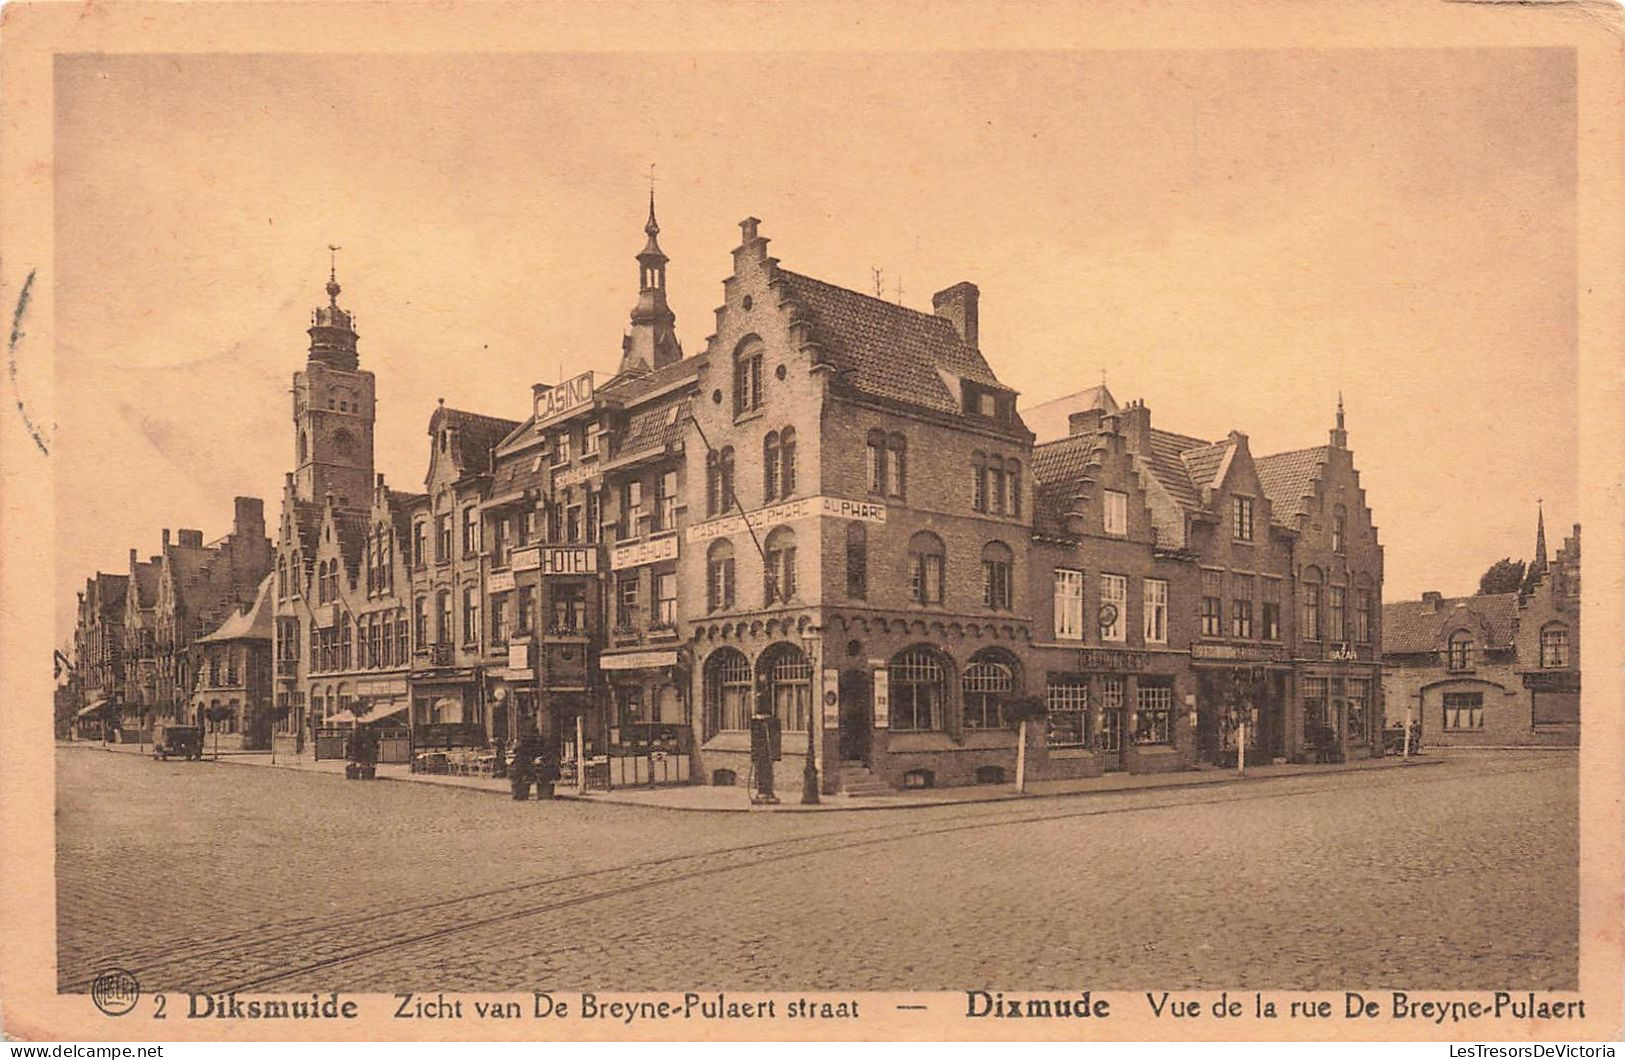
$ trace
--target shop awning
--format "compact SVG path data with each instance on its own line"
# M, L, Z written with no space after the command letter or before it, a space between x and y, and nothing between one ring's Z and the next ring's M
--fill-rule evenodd
M677 661L677 652L673 651L643 651L614 654L605 653L599 656L599 668L603 670L628 670L658 668L675 666Z
M358 718L358 724L367 724L404 712L407 708L407 704L400 702L390 701L375 705L363 715Z
M83 708L77 712L76 717L83 717L100 711L105 707L106 699L98 699Z
M347 724L354 723L357 719L356 715L349 711L343 711L326 717L322 722L323 725L329 726L339 724Z

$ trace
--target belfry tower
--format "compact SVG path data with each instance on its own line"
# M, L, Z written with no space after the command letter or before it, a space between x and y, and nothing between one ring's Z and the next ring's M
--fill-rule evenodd
M336 303L341 288L336 279L336 255L326 287L329 303L314 310L308 331L310 342L306 366L293 377L293 418L295 426L295 496L302 501L323 501L330 492L339 506L360 507L369 503L373 480L374 455L375 375L360 369L354 318Z

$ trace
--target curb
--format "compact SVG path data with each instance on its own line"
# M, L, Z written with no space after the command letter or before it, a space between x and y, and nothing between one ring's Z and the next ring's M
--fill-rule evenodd
M716 807L670 805L602 798L573 792L555 794L554 800L522 800L543 802L556 801L681 813L708 814L793 813L797 814L844 813L926 809L1132 793L1210 787L1300 778L1315 778L1446 764L1443 755L1428 755L1407 762L1397 758L1394 764L1336 769L1323 772L1300 772L1239 776L1231 775L1212 780L1185 779L1163 783L1070 791L993 794L974 798L813 807L784 802L771 809L753 805ZM376 776L377 781L424 784L442 789L511 797L510 788L438 783L404 776ZM343 779L342 773L268 765L260 768L282 769ZM250 763L231 761L231 755L215 759L204 758L203 763L246 765ZM81 746L118 754L105 746L61 742L59 746ZM1552 750L1574 750L1570 748L1541 748Z

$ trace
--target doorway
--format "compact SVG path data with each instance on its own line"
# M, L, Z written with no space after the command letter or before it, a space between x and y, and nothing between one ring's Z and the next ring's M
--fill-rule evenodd
M841 673L839 684L839 752L843 761L861 761L867 764L870 758L873 717L871 677L864 671L848 670Z

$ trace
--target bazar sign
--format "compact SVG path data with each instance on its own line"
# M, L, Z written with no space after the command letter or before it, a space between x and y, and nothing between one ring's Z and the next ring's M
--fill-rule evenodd
M610 566L613 571L677 558L679 550L678 539L675 533L652 539L618 544L612 549Z
M1080 648L1078 652L1079 668L1084 671L1117 672L1138 672L1147 669L1149 658L1147 653L1124 650Z
M538 428L592 404L594 397L594 387L593 374L589 371L554 386L536 389L534 417Z
M689 527L687 533L690 543L696 543L734 534L749 529L760 530L776 524L818 516L882 524L886 522L886 508L884 504L851 500L837 497L816 496L783 503L740 515L725 516Z
M1331 661L1357 661L1359 657L1358 651L1351 645L1347 643L1331 645L1327 653L1327 659Z
M1277 647L1261 648L1239 645L1215 643L1196 643L1191 645L1190 652L1192 658L1233 661L1281 661L1285 659L1285 649Z

